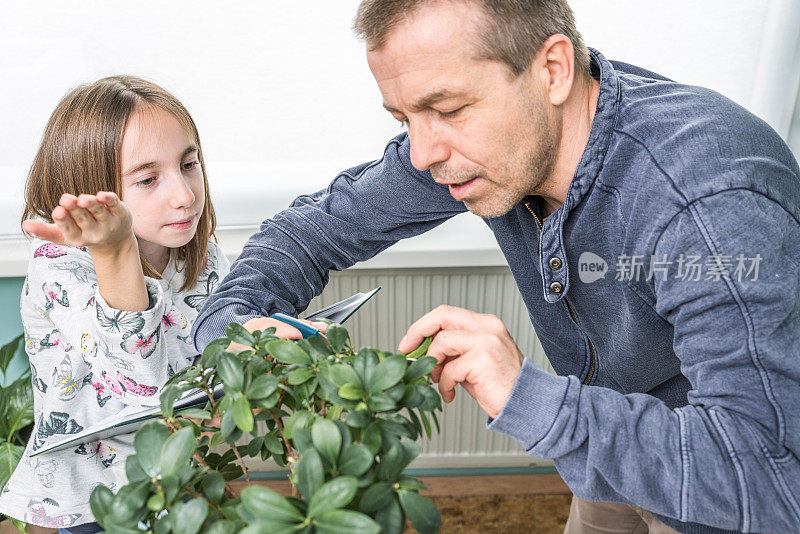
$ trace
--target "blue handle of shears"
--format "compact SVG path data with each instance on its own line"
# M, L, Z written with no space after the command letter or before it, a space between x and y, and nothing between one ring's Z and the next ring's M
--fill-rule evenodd
M278 320L296 328L301 332L303 338L307 338L321 334L320 330L313 327L308 324L288 315L281 313L274 313L269 317Z

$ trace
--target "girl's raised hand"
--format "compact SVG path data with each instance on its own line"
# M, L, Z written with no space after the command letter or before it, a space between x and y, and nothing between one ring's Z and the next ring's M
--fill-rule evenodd
M85 246L97 251L113 251L128 240L135 239L132 228L132 217L128 209L115 193L101 191L95 195L83 194L79 196L64 194L52 213L53 223L30 219L23 222L23 230L45 240L60 244L78 247Z

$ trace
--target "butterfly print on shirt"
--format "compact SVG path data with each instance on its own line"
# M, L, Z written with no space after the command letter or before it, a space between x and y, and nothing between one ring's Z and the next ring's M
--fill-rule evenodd
M75 434L82 431L83 427L70 417L68 413L60 412L51 412L45 422L44 416L40 417L38 424L36 426L33 445L33 450L37 450L43 446L48 438L55 435Z
M204 292L191 294L185 297L184 298L184 302L191 307L196 309L199 312L210 295L216 290L219 285L219 275L215 272L211 272L205 280L206 287Z
M86 455L88 459L94 458L105 467L109 467L113 462L117 455L115 449L98 440L85 444L81 444L74 452L82 455Z
M44 526L50 528L66 528L74 525L82 514L69 514L55 515L49 516L45 508L45 504L52 507L59 507L58 503L52 499L47 498L42 501L31 499L28 504L28 512L25 519L27 523Z
M139 354L142 359L147 359L155 350L160 337L160 330L156 329L151 336L145 338L141 333L137 333L123 340L120 345L128 354Z
M77 261L72 260L70 261L55 263L47 266L51 269L69 272L78 282L84 283L88 283L90 279L89 275L91 271L88 269L86 265L82 264Z
M181 330L185 329L188 325L188 322L184 314L179 311L173 305L167 313L162 316L161 323L165 332L173 328L177 328Z
M41 245L35 250L33 254L34 258L39 257L46 257L52 259L60 257L68 254L68 246L58 245L54 243L46 243Z
M69 301L67 291L62 288L61 284L57 282L49 283L45 282L42 287L45 297L45 310L48 311L53 310L55 301L63 307L69 307Z
M46 393L48 387L46 383L42 379L38 377L38 374L35 367L32 363L29 363L31 369L32 379L32 385L42 393Z
M47 348L58 347L66 352L72 350L72 346L63 335L60 331L56 329L46 335L39 343L40 350L43 350Z
M112 392L121 398L127 391L135 395L147 397L152 396L158 391L158 387L140 384L130 378L125 376L118 372L116 373L116 377L112 377L108 372L102 370L101 375L102 379Z
M82 378L76 379L73 375L73 366L69 356L65 354L64 358L54 370L52 374L52 386L60 389L59 399L63 401L68 401L74 398L82 387L92 382L92 373L90 372Z
M33 470L42 486L46 488L52 488L55 483L55 474L58 469L58 463L53 460L41 460L40 457L28 459L28 464Z
M115 333L122 333L124 339L141 331L144 326L145 321L140 312L116 311L111 315L107 315L102 305L97 305L96 308L98 322L102 328L108 332Z

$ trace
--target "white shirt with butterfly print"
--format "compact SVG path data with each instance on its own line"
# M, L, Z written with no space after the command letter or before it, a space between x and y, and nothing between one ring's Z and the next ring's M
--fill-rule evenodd
M124 468L125 458L133 452L133 434L127 434L31 458L29 454L52 440L59 440L110 417L127 406L157 405L160 389L169 376L191 364L196 352L190 338L191 325L208 296L230 270L230 263L216 244L210 242L206 265L197 285L189 291L177 292L184 279L179 267L171 261L163 274L164 280L145 279L152 307L139 313L112 309L98 292L96 275L88 250L34 240L21 301L21 313L25 334L25 348L31 364L34 398L34 429L21 461L0 494L0 512L29 523L52 528L64 528L94 521L89 505L89 497L94 487L103 484L115 490L126 482Z

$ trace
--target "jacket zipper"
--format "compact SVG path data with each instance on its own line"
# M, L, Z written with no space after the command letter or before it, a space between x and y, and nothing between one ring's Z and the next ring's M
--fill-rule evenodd
M582 383L588 385L591 381L595 372L596 360L594 347L588 335L578 322L571 305L565 296L563 299L569 312L571 319L586 338L589 346L590 354L590 365L588 374ZM543 225L542 222L536 214L529 202L525 201L524 205L533 216L536 221L538 226L539 235L540 237ZM541 256L540 248L541 244L541 238L536 248Z

